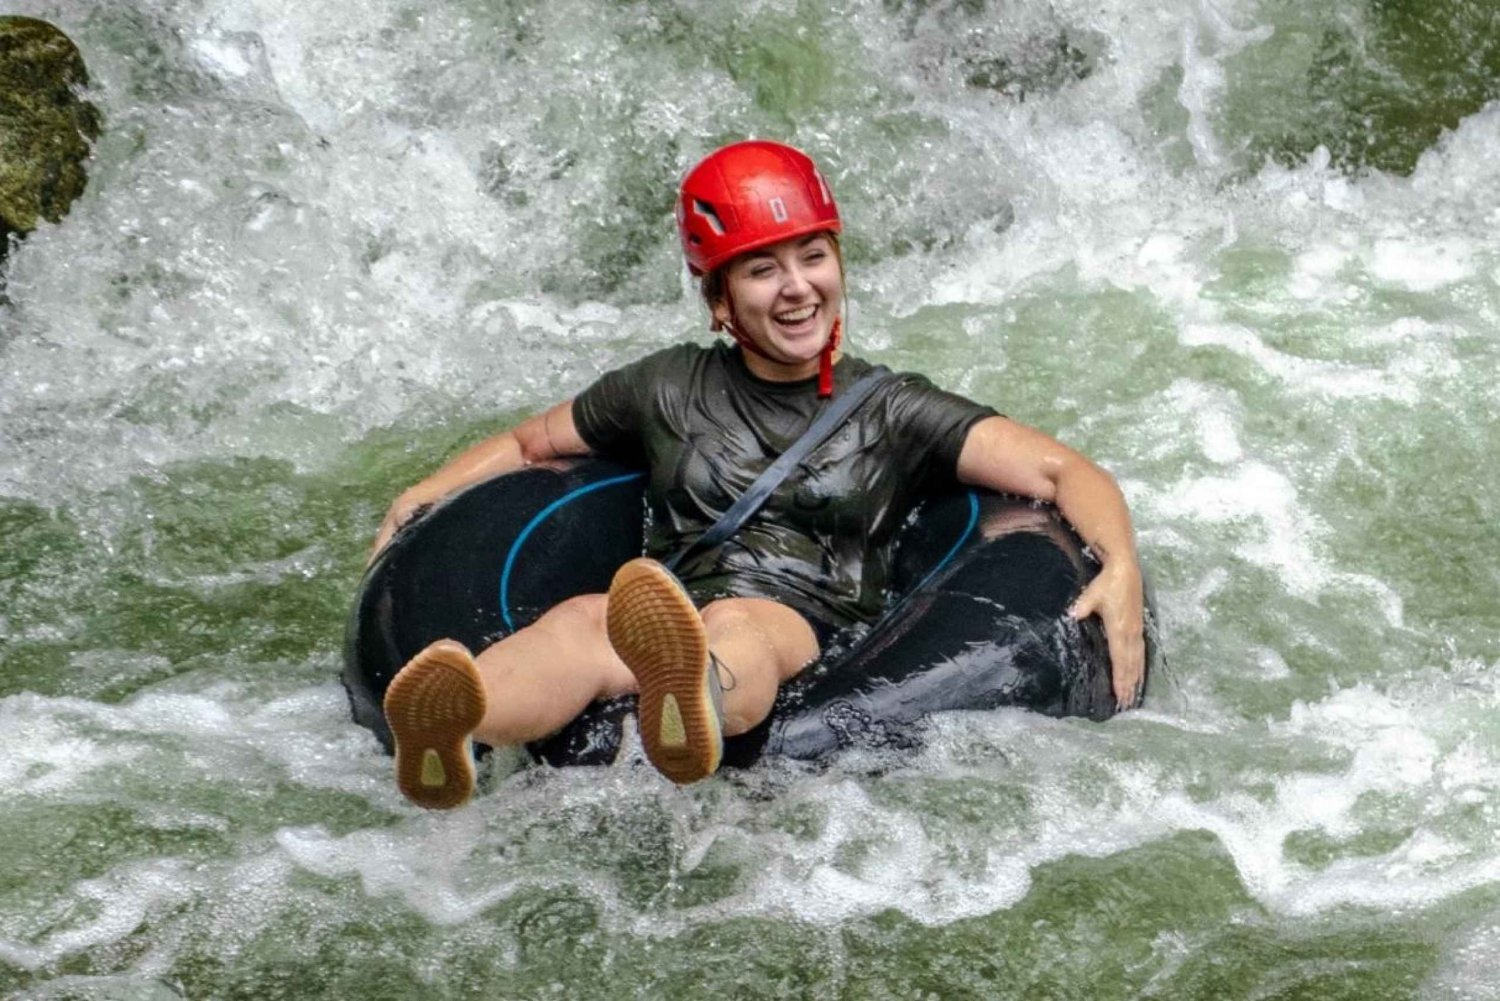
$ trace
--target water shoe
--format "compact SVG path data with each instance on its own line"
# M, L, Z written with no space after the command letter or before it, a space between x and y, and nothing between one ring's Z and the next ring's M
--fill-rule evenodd
M487 697L470 651L455 640L436 640L410 660L393 679L383 699L384 712L394 738L396 779L399 790L412 802L429 809L450 809L466 803L474 792L475 770L469 737L485 716Z
M717 673L712 668L707 634L699 612L677 578L660 563L645 557L626 562L617 572L609 590L606 623L610 642L637 680L639 688L639 718L642 743L652 764L674 783L687 784L715 773L723 754L721 695Z

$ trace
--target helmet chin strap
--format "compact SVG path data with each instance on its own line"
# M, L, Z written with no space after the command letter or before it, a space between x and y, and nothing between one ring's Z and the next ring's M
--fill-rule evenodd
M841 340L842 326L842 318L836 316L830 335L821 352L819 360L818 393L819 398L830 398L833 394L833 355L837 350Z
M818 396L821 400L833 396L833 356L841 343L842 317L836 317L829 337L819 354L818 381ZM768 353L731 323L713 317L711 325L712 330L726 330L742 348L767 360L779 364L784 362ZM733 308L728 289L724 288L725 302L729 314L733 316Z

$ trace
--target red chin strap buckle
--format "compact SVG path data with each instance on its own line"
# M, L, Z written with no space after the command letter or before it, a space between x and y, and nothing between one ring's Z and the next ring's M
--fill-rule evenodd
M833 356L840 343L841 337L841 318L836 318L829 339L820 353L818 383L818 397L824 399L831 397L833 393Z

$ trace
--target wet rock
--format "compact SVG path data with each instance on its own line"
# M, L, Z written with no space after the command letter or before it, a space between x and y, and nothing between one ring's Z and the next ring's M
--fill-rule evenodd
M1246 145L1251 170L1267 159L1294 166L1326 148L1333 164L1351 171L1369 168L1410 175L1422 153L1459 122L1500 97L1500 5L1491 0L1365 0L1361 4L1314 5L1278 0L1261 8L1275 26L1274 33L1225 62L1229 83L1219 128L1225 139Z
M1068 84L1088 78L1094 72L1108 42L1100 36L1086 32L1062 30L1056 33L1029 37L1007 51L996 53L981 53L968 56L964 61L967 71L965 82L972 87L992 90L1020 100L1035 94L1048 94L1058 91Z
M84 163L102 124L97 109L77 94L89 81L80 51L64 33L45 21L19 16L0 16L0 261L4 258L12 233L23 236L35 229L40 221L58 222L87 185Z
M1043 4L1020 5L982 0L885 0L886 9L901 20L902 34L910 45L906 57L919 72L941 80L956 71L956 78L968 87L992 91L1016 100L1052 94L1093 75L1108 58L1111 39L1095 29L1063 20L1057 11Z

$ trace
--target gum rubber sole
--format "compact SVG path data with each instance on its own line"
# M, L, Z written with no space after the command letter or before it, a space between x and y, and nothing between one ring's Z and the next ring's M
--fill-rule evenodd
M641 557L627 563L618 570L609 589L606 622L609 641L638 681L640 735L648 757L660 772L677 784L691 783L714 773L720 764L723 741L720 720L709 685L709 642L699 613L677 579L657 561Z
M486 698L480 677L469 650L453 640L438 640L413 657L393 679L383 699L384 712L396 743L395 768L398 788L411 802L429 809L452 809L470 800L476 779L469 737L482 720L486 710Z

